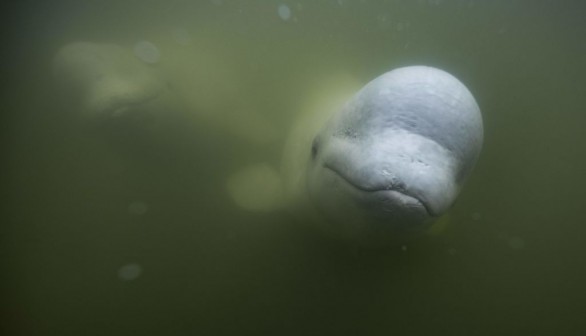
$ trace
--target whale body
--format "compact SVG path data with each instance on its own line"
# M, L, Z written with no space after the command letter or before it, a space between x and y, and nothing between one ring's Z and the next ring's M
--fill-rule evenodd
M332 116L314 137L306 155L306 167L302 175L303 182L295 188L305 188L307 199L323 219L319 224L332 234L361 239L401 237L424 230L450 208L478 158L483 143L483 128L480 110L472 94L459 80L442 70L424 66L411 66L390 71L373 80L362 89L338 112Z
M480 110L472 94L458 79L444 71L426 66L409 66L390 71L374 79L361 89L337 111L315 111L299 120L292 129L284 149L281 172L283 198L272 197L273 202L282 199L284 204L309 222L325 231L329 235L367 245L375 245L404 240L425 231L450 208L476 163L483 143L483 125Z
M53 75L60 93L67 102L74 106L81 121L89 125L120 124L127 124L142 127L150 127L161 112L168 104L162 102L169 97L168 82L158 71L135 55L128 49L115 44L84 42L72 42L60 48L53 59Z
M226 138L234 137L256 144L269 143L274 136L272 124L258 113L255 105L247 101L248 95L244 93L238 78L228 64L215 54L209 54L201 44L188 47L169 41L170 37L154 36L156 43L144 40L137 42L133 48L110 43L74 42L65 45L58 50L53 60L53 75L57 89L66 106L72 106L79 120L86 125L110 128L120 128L122 133L131 130L145 131L150 136L159 131L174 133L174 128L191 127L195 133L201 128L211 128Z

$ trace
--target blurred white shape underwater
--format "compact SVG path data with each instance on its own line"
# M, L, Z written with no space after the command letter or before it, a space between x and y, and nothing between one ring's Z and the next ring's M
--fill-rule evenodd
M142 273L142 268L139 264L135 263L131 263L123 266L119 268L118 273L119 280L120 279L125 281L129 281L137 279Z
M291 12L290 8L286 5L284 4L282 4L278 6L278 10L277 11L279 16L282 20L287 21L291 18Z
M146 63L153 64L157 63L160 59L161 55L159 49L152 43L148 41L143 40L136 43L134 47L134 52L137 57Z

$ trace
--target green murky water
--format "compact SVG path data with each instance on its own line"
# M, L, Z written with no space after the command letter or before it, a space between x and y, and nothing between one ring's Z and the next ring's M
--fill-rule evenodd
M579 1L374 0L252 1L215 0L211 1L83 1L23 2L5 10L3 54L3 196L0 232L2 275L0 309L3 335L581 335L585 332L586 287L584 205L586 198L585 132L586 6ZM239 167L259 161L277 165L286 130L294 116L319 95L320 82L344 73L362 84L392 68L421 63L445 69L461 79L473 92L484 114L485 146L477 167L451 212L446 232L408 246L374 251L340 245L301 225L296 217L285 212L251 213L236 208L225 192L225 179ZM54 88L50 64L58 48L73 41L109 42L130 48L141 39L154 42L161 49L159 68L172 78L195 76L193 81L170 89L191 92L193 117L163 125L151 133L102 132L79 126L74 110ZM272 127L269 141L260 141L237 126L256 127L235 110L249 111Z

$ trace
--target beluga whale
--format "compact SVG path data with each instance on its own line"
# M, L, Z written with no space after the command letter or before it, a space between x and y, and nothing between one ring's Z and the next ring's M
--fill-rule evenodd
M305 222L322 229L327 235L364 246L381 246L405 242L428 231L431 226L450 209L479 157L483 141L483 123L479 106L465 85L448 72L428 66L407 66L387 72L369 82L337 109L325 109L303 114L292 127L284 146L280 169L271 169L270 164L257 164L237 172L228 178L227 188L235 203L247 210L268 211L287 207Z
M168 84L164 78L150 63L155 63L152 49L150 55L140 50L134 56L131 51L119 45L107 43L79 42L74 42L61 47L56 54L53 61L53 74L57 86L70 102L74 102L82 120L89 123L113 123L128 119L132 119L134 123L148 121L154 117L152 112L158 110L154 108L168 90Z
M65 107L70 107L77 121L85 125L103 130L116 130L124 134L133 131L153 138L163 134L175 136L177 129L185 129L183 133L204 134L210 129L222 139L231 139L256 145L269 143L274 137L272 124L257 112L256 102L250 100L244 89L243 81L229 61L222 59L219 52L210 51L204 42L191 43L190 35L184 30L180 30L173 35L175 41L165 34L150 36L148 40L139 40L133 47L111 43L81 41L68 43L57 50L52 64L55 87ZM196 141L206 141L201 137Z

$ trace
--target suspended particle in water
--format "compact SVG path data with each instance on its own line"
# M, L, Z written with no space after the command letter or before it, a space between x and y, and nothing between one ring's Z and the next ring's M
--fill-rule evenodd
M142 272L142 268L139 264L135 263L132 263L124 265L118 269L118 275L119 279L126 281L131 281L136 279L140 276Z
M291 18L291 12L290 8L286 5L285 4L281 4L280 6L279 4L277 11L279 16L282 20L287 21Z
M133 215L142 215L146 213L148 209L148 207L144 202L136 201L131 203L128 207L128 212Z
M522 238L518 237L509 237L507 243L510 248L518 250L519 249L523 249L526 245L525 241Z
M380 14L377 18L377 25L379 29L387 29L391 24L391 23L387 15L383 14Z
M186 46L191 44L192 40L191 36L187 30L182 28L177 28L172 31L172 36L174 41L181 45Z
M480 213L476 212L472 213L471 216L472 220L477 221L479 221L482 217L482 215Z
M223 4L223 0L213 0L211 1L212 3L213 4L217 6L219 6Z
M134 47L134 54L145 63L154 64L158 62L160 58L160 52L158 48L152 43L148 41L143 40L136 43Z

